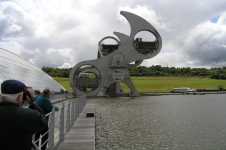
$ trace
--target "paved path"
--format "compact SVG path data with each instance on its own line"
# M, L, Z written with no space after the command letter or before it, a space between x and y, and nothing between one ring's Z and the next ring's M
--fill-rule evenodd
M87 104L84 109L84 110L80 115L80 116L73 126L70 130L65 137L64 142L59 146L58 150L95 150L95 117L89 118L86 117L86 113L90 112L94 113L95 112L94 105L90 104Z

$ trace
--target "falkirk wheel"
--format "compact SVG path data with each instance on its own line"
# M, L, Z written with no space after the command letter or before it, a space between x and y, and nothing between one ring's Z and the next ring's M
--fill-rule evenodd
M156 29L148 22L144 19L134 14L125 11L121 11L120 14L125 17L128 21L130 25L131 29L130 35L122 34L124 33L114 32L114 34L117 38L110 36L104 37L98 44L98 55L96 60L92 60L84 61L79 63L73 67L70 73L70 82L74 93L78 96L86 95L87 96L119 96L123 95L120 82L126 84L130 90L130 96L139 96L139 94L131 80L128 68L140 65L144 59L148 59L153 57L157 55L160 51L162 46L162 40L160 35ZM150 33L155 36L155 41L142 41L142 38L135 38L136 34L141 31L145 31ZM116 44L103 44L103 41L107 39L115 40Z

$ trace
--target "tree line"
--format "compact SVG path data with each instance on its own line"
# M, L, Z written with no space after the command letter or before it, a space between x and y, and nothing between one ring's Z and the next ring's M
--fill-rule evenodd
M180 67L164 67L160 65L155 65L153 66L147 67L143 66L133 67L129 69L131 76L184 76L191 77L195 76L204 77L208 77L214 79L226 79L226 67L212 68L200 68ZM72 68L57 68L47 67L43 67L42 70L48 74L53 77L69 77L70 72Z
M46 67L42 67L42 71L46 72L47 74L53 77L63 77L68 78L71 70L71 68L58 68Z

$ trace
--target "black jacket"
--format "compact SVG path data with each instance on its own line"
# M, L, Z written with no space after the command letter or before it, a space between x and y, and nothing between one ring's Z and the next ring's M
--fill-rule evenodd
M38 111L40 113L45 116L45 114L41 107L40 107L36 104L35 103L31 103L29 106L30 109Z
M30 150L32 145L32 136L33 134L42 130L48 127L47 121L46 120L38 111L32 110L28 108L22 108L15 104L6 102L2 102L4 103L0 103L0 149L3 150Z

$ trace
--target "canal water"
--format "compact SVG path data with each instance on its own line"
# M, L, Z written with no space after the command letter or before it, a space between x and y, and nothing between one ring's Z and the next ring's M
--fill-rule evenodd
M164 96L151 96L134 98L134 99L129 98L95 99L88 102L96 105L96 150L226 150L226 95L221 95L196 95Z

